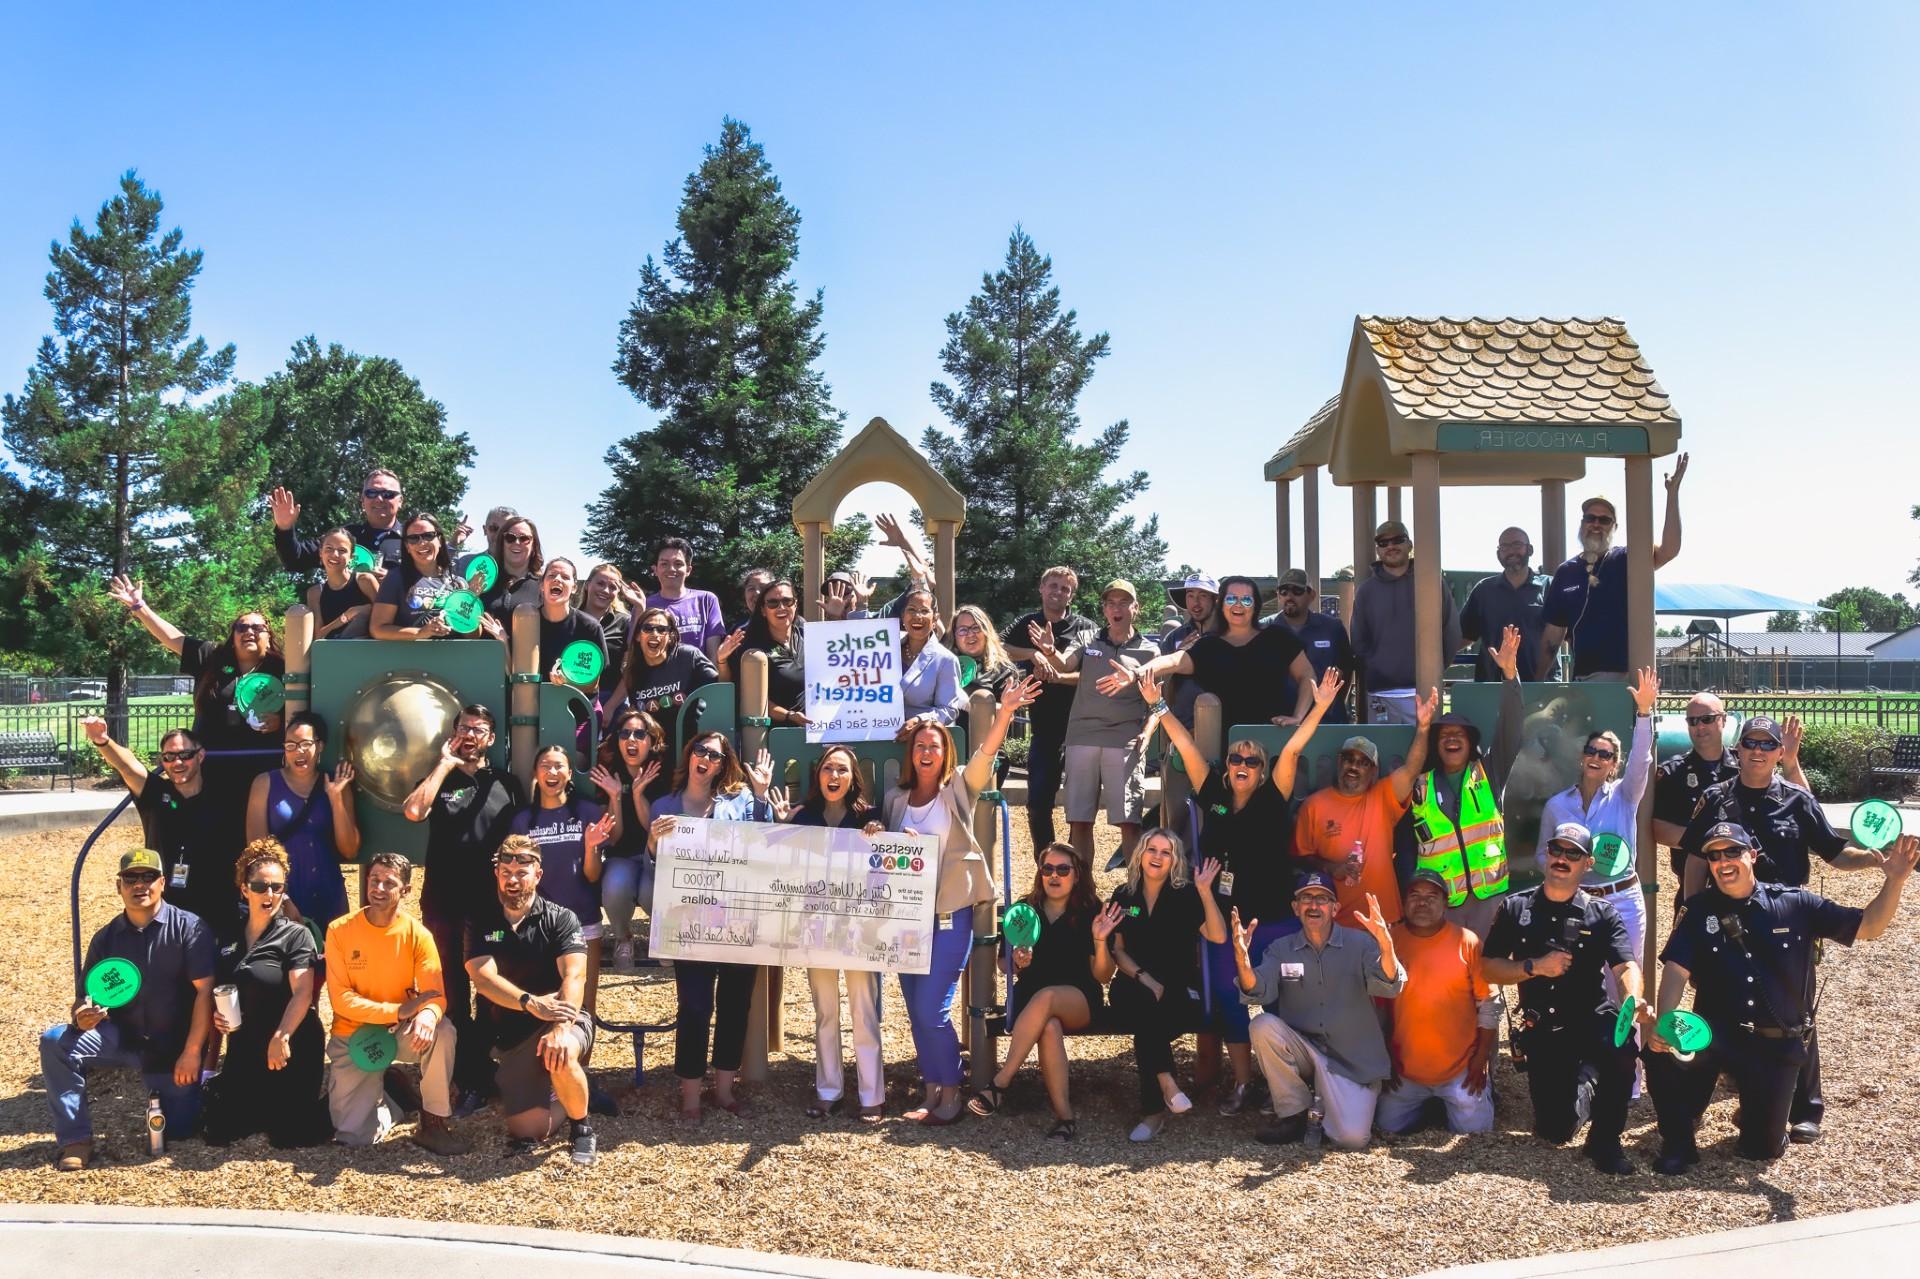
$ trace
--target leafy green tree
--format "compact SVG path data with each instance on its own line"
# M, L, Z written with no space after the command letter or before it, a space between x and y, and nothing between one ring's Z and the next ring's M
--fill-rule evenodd
M1783 610L1769 616L1765 629L1769 633L1789 633L1798 632L1803 629L1803 619L1799 611Z
M1105 474L1118 460L1130 430L1123 419L1080 444L1077 400L1110 345L1106 333L1083 339L1073 310L1062 310L1050 259L1041 255L1024 229L1014 229L1000 270L984 276L979 292L946 320L948 339L939 356L951 383L934 383L931 394L955 433L928 427L921 446L949 482L968 496L967 520L957 540L958 599L981 604L1002 622L1033 606L1040 573L1061 562L1074 567L1080 579L1079 608L1095 616L1100 589L1114 577L1128 577L1142 588L1162 577L1166 547L1154 516L1140 524L1119 511L1148 488L1148 476L1140 470L1111 480Z
M182 485L227 466L218 422L198 401L229 379L235 358L231 344L216 351L191 333L191 288L203 265L200 250L183 250L181 230L161 230L162 199L130 171L87 229L76 218L65 244L53 243L44 293L53 308L55 335L44 338L21 396L8 395L0 409L6 443L37 488L49 493L38 551L32 552L33 606L66 619L46 641L65 650L96 642L107 662L109 702L122 705L127 661L146 644L96 606L101 578L130 572L156 579L191 553L191 521L179 498Z
M1812 615L1808 630L1898 631L1916 623L1916 609L1902 593L1887 594L1871 587L1850 587L1835 592L1817 601L1824 608L1835 610L1830 613Z
M843 421L815 364L823 349L821 293L802 301L789 275L797 256L800 218L747 126L729 117L686 184L677 222L680 235L664 247L661 264L647 257L635 301L621 326L613 370L621 384L660 418L606 452L613 480L590 507L583 542L590 550L631 568L650 569L659 543L670 535L684 537L695 546L695 582L729 600L741 572L756 564L791 574L799 564L802 548L790 522L793 498L836 451ZM828 553L835 564L848 562L867 541L867 521L856 516L836 528Z

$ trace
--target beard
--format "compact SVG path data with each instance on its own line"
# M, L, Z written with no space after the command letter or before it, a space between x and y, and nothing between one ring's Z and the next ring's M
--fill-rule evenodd
M522 910L529 906L537 890L532 886L525 887L505 888L501 889L499 894L502 904L510 910Z
M1611 547L1611 533L1606 533L1583 534L1580 540L1583 550L1588 554L1596 557L1603 556Z

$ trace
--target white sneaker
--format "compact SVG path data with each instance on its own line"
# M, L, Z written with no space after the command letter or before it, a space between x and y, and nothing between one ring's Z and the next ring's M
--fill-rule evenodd
M1135 1143L1151 1142L1158 1134L1166 1122L1166 1111L1161 1111L1145 1117L1129 1133L1129 1141Z
M1192 1109L1193 1103L1183 1091L1176 1090L1171 1097L1167 1099L1167 1110L1175 1114L1185 1114Z

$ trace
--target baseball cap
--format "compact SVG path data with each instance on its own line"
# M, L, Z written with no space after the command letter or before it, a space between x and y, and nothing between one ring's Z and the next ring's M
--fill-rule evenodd
M1354 735L1346 739L1340 746L1340 752L1356 751L1365 755L1377 767L1379 763L1379 754L1377 745L1369 738L1361 735Z
M1772 716L1756 715L1746 719L1741 726L1741 735L1745 736L1748 732L1755 732L1770 736L1777 744L1785 741L1782 726Z
M1605 506L1610 514L1617 518L1617 509L1613 501L1604 494L1595 494L1588 497L1581 502L1579 509L1583 516L1589 507L1597 505Z
M1592 857L1592 836L1588 827L1576 822L1565 822L1557 826L1548 842L1549 846L1557 844L1569 846L1584 857Z
M1293 587L1311 589L1307 576L1303 569L1295 568L1289 568L1280 574L1277 583L1278 588Z
M1113 579L1103 590L1101 594L1102 601L1108 595L1117 591L1122 592L1137 603L1138 595L1134 585L1126 579Z
M828 575L825 581L830 582L838 581L855 584L856 580L853 574L846 570L836 570Z
M1411 537L1408 528L1401 520L1389 520L1381 523L1377 526L1374 535L1375 539L1387 537Z
M1427 883L1439 889L1443 895L1450 893L1445 877L1435 870L1428 868L1422 868L1415 870L1408 880L1408 890L1414 883Z
M122 874L130 870L148 870L158 873L164 873L163 861L158 853L150 849L140 848L126 852L120 859L119 869Z
M1323 890L1337 898L1337 892L1330 877L1319 871L1309 871L1302 875L1295 886L1293 895L1296 899L1304 892L1314 889Z
M1720 845L1729 844L1743 848L1751 848L1754 842L1742 825L1732 822L1719 822L1709 828L1704 837L1701 846L1703 850Z

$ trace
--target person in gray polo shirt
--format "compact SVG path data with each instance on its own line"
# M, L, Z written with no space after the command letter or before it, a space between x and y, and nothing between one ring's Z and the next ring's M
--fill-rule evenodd
M1361 930L1334 924L1338 901L1330 877L1316 871L1301 876L1292 903L1301 931L1272 940L1257 970L1250 964L1248 949L1257 921L1241 921L1236 909L1232 918L1238 986L1244 1003L1266 1009L1251 1019L1250 1038L1255 1058L1268 1084L1276 1120L1257 1135L1267 1145L1301 1140L1309 1126L1307 1112L1317 1092L1327 1139L1336 1146L1355 1150L1367 1146L1381 1085L1391 1074L1391 1057L1371 999L1397 997L1406 984L1378 900L1369 893Z
M1144 796L1144 747L1166 706L1149 707L1135 686L1109 697L1101 693L1096 684L1111 672L1141 665L1160 655L1157 643L1137 632L1138 597L1132 582L1121 579L1110 582L1101 596L1105 628L1045 664L1035 659L1042 678L1078 682L1064 735L1065 803L1071 846L1083 865L1091 865L1094 823L1104 794L1108 822L1120 830L1120 844L1107 870L1122 866L1141 829L1139 818Z

